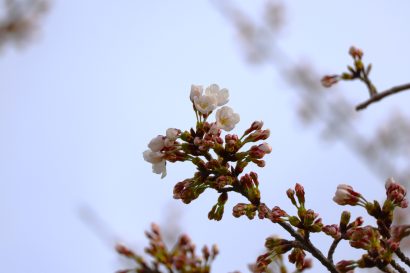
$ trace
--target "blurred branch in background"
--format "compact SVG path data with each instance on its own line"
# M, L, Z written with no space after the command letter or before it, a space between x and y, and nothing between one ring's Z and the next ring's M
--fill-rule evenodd
M410 138L407 137L410 131L410 119L397 110L392 115L386 114L387 119L371 132L361 132L353 106L341 93L327 92L321 85L320 80L323 76L318 74L312 64L295 62L279 45L280 33L285 21L285 5L280 1L266 1L266 5L263 9L264 13L258 18L262 18L261 22L257 22L248 14L229 0L222 1L211 1L214 5L234 28L241 43L247 61L255 65L269 64L277 71L295 94L296 99L298 103L297 114L301 122L312 127L318 125L321 129L321 134L328 139L337 140L345 144L350 150L361 158L370 169L382 179L393 176L409 186L410 168Z
M22 47L31 41L39 27L38 26L39 22L47 11L49 6L49 1L45 0L27 0L23 1L13 0L5 0L1 3L3 11L0 18L0 49L2 49L8 44L13 44L18 47Z

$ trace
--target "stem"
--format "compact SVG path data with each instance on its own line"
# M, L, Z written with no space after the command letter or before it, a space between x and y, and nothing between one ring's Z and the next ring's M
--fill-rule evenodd
M375 94L377 95L372 96L366 101L356 106L356 109L357 111L365 109L365 108L371 104L381 100L382 99L393 94L410 89L410 83L409 83L401 85L397 86L396 86L382 92Z
M388 273L395 273L395 271L390 268L386 266L384 267L380 266L376 266L382 271Z
M399 257L401 261L405 263L406 265L410 267L410 259L406 256L405 255L401 250L399 247L395 252L395 254Z
M332 264L333 262L333 255L338 244L342 239L342 237L339 238L334 240L332 244L329 249L327 258Z
M298 241L303 244L305 250L309 252L327 268L329 272L335 273L339 273L333 263L328 260L322 253L322 252L315 247L313 245L310 240L303 237L298 233L287 223L283 222L282 222L277 223L285 229L285 230L289 232L291 236L295 238Z
M397 263L396 262L395 260L392 260L390 263L395 269L401 273L407 273L407 271Z
M375 87L370 80L367 75L363 68L362 70L363 76L359 78L366 84L366 85L368 89L370 97L371 98L375 97L377 95L377 91Z

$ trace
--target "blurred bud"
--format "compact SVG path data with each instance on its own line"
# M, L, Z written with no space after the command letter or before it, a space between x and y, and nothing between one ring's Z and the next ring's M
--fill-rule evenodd
M341 75L341 79L346 80L351 80L355 77L351 74L349 73L344 73Z
M304 263L304 259L306 255L302 248L294 248L288 258L291 263L295 264L297 269L300 271L303 267Z
M298 202L303 206L305 202L305 192L303 186L297 183L296 182L295 189L296 195L298 199Z
M245 143L248 142L255 142L261 140L266 140L270 135L270 130L268 129L266 130L257 130L246 137L244 141Z
M293 189L289 188L286 193L288 197L291 201L294 206L297 206L296 201L294 195L295 195L295 191Z
M127 257L131 257L135 256L134 252L129 249L125 246L121 244L117 244L115 248L118 253Z
M336 269L341 273L347 273L352 270L356 268L357 266L356 262L352 260L340 260L336 265Z
M289 223L293 226L295 227L299 227L301 226L301 222L298 217L294 216L290 216L288 219Z
M339 81L339 75L326 75L321 79L321 83L324 87L328 88L335 84Z
M262 129L264 123L262 122L264 121L254 121L251 125L251 127L247 129L244 133L244 135L246 135L253 131L260 130L261 130L261 127Z
M405 188L394 180L393 178L388 178L385 185L386 191L387 199L391 201L394 205L402 208L406 208L408 204L406 199L405 198L407 192Z
M349 53L354 59L359 58L357 59L361 59L363 55L363 51L360 49L353 46L352 45L349 49Z
M340 225L339 225L342 233L346 232L347 226L349 223L351 215L349 211L343 211L341 215L340 221Z
M322 231L326 234L330 236L334 239L339 239L341 236L341 232L340 234L339 227L335 224L331 224L333 225L327 225L322 228Z
M359 204L360 198L362 197L360 193L355 192L351 186L345 184L341 184L337 186L337 189L333 198L333 201L340 205L350 205L354 206Z

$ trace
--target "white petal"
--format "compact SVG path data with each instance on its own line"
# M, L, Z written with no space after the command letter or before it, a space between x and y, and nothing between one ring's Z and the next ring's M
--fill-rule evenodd
M148 146L152 151L157 152L161 151L164 147L164 136L158 135L158 136L152 139L148 145Z
M202 95L203 91L203 87L199 85L191 85L190 99L193 103L195 97L198 97Z
M154 164L162 161L162 154L159 152L154 152L151 150L147 150L143 152L144 161L145 160L150 163Z

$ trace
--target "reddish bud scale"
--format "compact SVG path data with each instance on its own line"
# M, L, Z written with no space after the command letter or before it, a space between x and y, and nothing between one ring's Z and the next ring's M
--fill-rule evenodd
M341 237L341 234L339 228L336 224L331 224L333 225L327 225L322 228L322 231L326 234L332 237L332 238L337 239Z
M355 59L361 59L363 55L363 51L360 49L353 46L352 45L349 49L349 54Z
M123 245L119 244L117 244L115 248L118 253L127 257L131 257L135 256L134 252L133 252L129 249Z
M303 186L297 183L296 182L295 189L296 195L300 204L303 205L305 202L305 192Z
M252 132L252 131L259 130L263 127L263 122L261 121L254 121L251 125L251 127L247 129L244 133L244 135L246 135Z
M321 80L322 86L326 87L327 88L331 87L332 86L338 82L339 80L339 76L337 75L328 75L324 76Z
M350 260L340 260L336 265L336 269L341 273L347 273L352 270L357 266L356 261Z
M300 270L303 268L305 256L306 256L305 252L300 248L294 248L288 258L289 258L289 262L295 264L297 269Z

